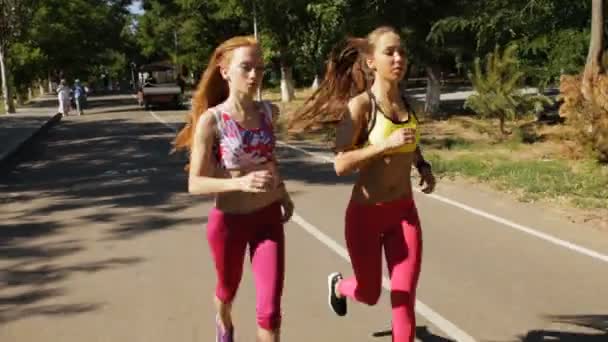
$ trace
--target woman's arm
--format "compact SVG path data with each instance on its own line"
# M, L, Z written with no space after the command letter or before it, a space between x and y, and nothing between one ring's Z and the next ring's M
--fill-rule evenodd
M418 145L414 153L414 164L420 176L420 181L419 185L424 186L421 191L427 194L433 193L436 185L436 180L432 172L431 164L425 160L422 154L421 150Z
M215 117L209 112L205 112L199 119L195 129L190 157L190 162L188 188L189 193L199 195L221 193L241 190L241 186L239 178L215 178L213 175L215 168L215 162L212 155L212 149L215 141L216 123Z
M423 154L422 154L420 146L418 145L414 153L414 166L418 169L419 173L421 169L426 167L430 168L431 164L425 160Z
M338 124L336 130L336 145L335 149L337 153L334 163L335 172L338 176L347 175L360 168L363 164L376 157L383 154L386 149L384 145L371 145L361 148L355 148L356 144L365 121L365 116L368 111L370 106L369 99L364 96L360 95L349 101L347 114L344 117Z

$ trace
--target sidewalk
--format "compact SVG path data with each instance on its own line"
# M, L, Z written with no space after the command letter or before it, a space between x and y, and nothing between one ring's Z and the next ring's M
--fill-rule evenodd
M61 115L57 114L57 101L55 96L51 95L44 95L32 101L27 105L17 109L17 113L0 115L0 165L2 165L18 153L21 148L25 145L41 131L47 129L55 123L61 121Z

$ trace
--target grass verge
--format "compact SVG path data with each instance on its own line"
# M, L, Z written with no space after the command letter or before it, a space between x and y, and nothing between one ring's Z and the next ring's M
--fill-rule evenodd
M516 157L487 149L479 151L461 151L452 155L448 152L435 150L428 151L427 156L433 164L435 173L439 176L445 176L449 177L462 176L484 182L494 186L500 190L512 192L518 194L519 199L526 202L547 199L580 208L589 209L603 208L608 210L608 167L602 166L591 160L581 160L574 162L566 160L552 159L516 159L517 154L512 154Z

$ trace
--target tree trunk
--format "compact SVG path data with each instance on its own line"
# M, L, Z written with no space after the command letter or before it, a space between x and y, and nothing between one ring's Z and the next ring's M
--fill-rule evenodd
M27 100L28 102L32 100L33 98L33 91L31 87L32 86L28 87Z
M604 26L603 9L603 0L592 0L592 12L591 35L589 49L582 80L581 90L584 98L588 101L593 101L593 87L599 75L602 71L601 60L602 60L603 44L603 30Z
M321 33L323 22L323 16L321 13L316 19L316 28L314 37L315 37L313 46L312 51L311 62L314 67L315 77L311 86L311 90L314 91L318 89L320 82L320 72L318 66L318 62L317 62L320 57L318 52L320 44L321 37Z
M318 89L319 87L320 82L320 78L318 74L315 74L315 77L311 86L311 89L314 91Z
M39 95L44 95L45 93L45 92L43 84L43 80L41 79L38 80L39 91Z
M262 94L261 85L259 85L256 91L256 100L258 101L262 101Z
M425 111L430 114L434 117L439 114L440 104L441 87L440 82L440 72L438 67L434 65L426 67L427 77L427 86L425 106Z
M2 93L4 97L4 104L6 113L15 113L15 107L13 101L13 99L8 82L9 80L8 68L6 68L4 58L5 54L4 47L0 44L0 74L2 89Z
M499 124L501 135L502 139L503 138L511 134L512 132L507 130L505 126L505 117L504 115L500 115L499 118Z
M280 67L281 71L281 80L280 84L281 92L281 98L282 102L291 102L295 98L294 93L294 89L292 77L292 71L291 66L289 66L284 55L281 58L281 63Z
M48 84L48 92L49 94L53 94L54 90L53 88L52 81L51 73L52 72L48 71L48 80L47 78Z

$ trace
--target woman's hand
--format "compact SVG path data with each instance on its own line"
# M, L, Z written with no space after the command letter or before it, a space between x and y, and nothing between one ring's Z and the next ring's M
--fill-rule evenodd
M294 209L294 205L292 200L287 192L286 191L280 202L281 204L282 209L283 213L282 220L283 223L288 222L292 215L293 215Z
M258 170L249 173L246 175L239 178L239 187L241 191L245 192L258 193L267 192L271 190L275 187L275 177L271 171L267 170Z
M420 182L419 184L421 187L424 186L421 191L426 194L430 194L434 191L436 184L436 180L432 172L432 170L429 164L426 164L418 168L420 176Z
M390 136L384 141L383 146L385 151L389 152L392 150L397 149L405 145L415 143L416 139L416 128L401 128L392 132Z

